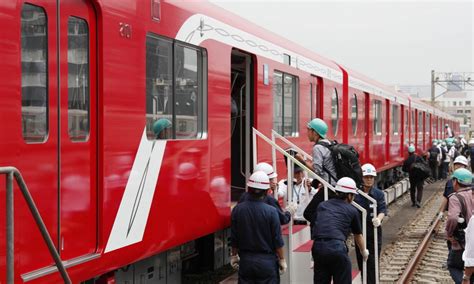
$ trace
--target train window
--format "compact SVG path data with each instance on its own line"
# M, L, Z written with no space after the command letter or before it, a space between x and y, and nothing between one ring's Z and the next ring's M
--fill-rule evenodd
M423 116L422 111L418 111L418 133L421 134L423 133Z
M276 71L274 72L273 93L273 113L274 111L273 127L277 132L284 136L297 136L297 116L298 78L294 76Z
M87 141L89 134L89 103L90 99L89 88L89 34L87 22L85 20L73 17L68 18L68 130L69 136L72 141Z
M21 78L22 112L22 134L25 141L29 143L36 143L46 141L48 134L48 115L49 111L48 104L48 68L47 23L46 13L43 8L25 3L22 8L21 15L21 70L22 74Z
M410 122L410 131L411 135L414 135L415 131L415 111L413 110L411 111Z
M148 35L146 41L146 121L147 137L151 140L156 139L158 135L163 135L158 139L198 139L203 138L205 129L206 75L207 59L205 50L152 35ZM171 126L171 131L161 133L154 133L153 126L159 119L166 119Z
M377 135L381 135L382 129L382 102L379 100L374 100L374 134Z
M430 124L430 114L426 113L425 118L425 134L429 134Z
M351 115L352 129L352 133L355 135L357 131L358 113L358 107L357 96L358 95L354 94L351 100Z
M399 129L399 106L397 105L392 105L392 117L391 124L392 132L394 135L398 135Z
M338 95L337 90L338 89L334 88L332 96L331 105L331 120L333 132L333 135L337 135L339 116L339 112Z
M408 110L405 110L404 121L405 122L404 131L405 134L408 134L408 127L409 125L408 121L409 123L408 118Z

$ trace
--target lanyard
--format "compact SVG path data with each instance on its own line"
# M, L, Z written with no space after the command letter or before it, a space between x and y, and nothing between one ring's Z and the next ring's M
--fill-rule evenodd
M304 188L304 184L305 180L303 179L299 186L299 189L297 193L295 187L296 189L297 184L294 184L293 187L293 191L294 193L297 197L297 204L301 203L300 202L300 193L303 186ZM292 201L293 203L293 199L292 197Z

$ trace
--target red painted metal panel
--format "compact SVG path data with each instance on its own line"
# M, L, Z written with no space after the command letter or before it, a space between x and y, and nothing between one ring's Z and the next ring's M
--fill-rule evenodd
M92 6L83 0L68 0L60 3L60 84L60 115L61 119L60 140L60 210L61 214L60 223L60 231L61 255L64 260L95 252L97 245L97 120L97 72L96 61L97 57L96 50L96 17ZM76 92L78 86L73 77L68 79L68 74L74 71L72 63L68 65L68 54L73 55L84 51L68 45L68 33L74 34L78 32L77 36L72 35L71 43L88 36L88 56L84 57L90 62L83 78L88 76L88 82L81 86L89 89L89 115L88 119L89 129L88 137L78 137L80 141L72 141L69 130L74 124L74 117L69 116L70 101L69 92ZM76 26L75 30L67 25L72 18L77 18L87 24L87 35ZM82 60L81 55L77 55L73 60ZM86 124L87 120L80 123Z

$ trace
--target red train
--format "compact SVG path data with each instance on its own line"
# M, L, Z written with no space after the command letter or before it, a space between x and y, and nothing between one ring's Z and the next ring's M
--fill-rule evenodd
M188 269L213 246L216 238L224 239L229 220L231 203L244 189L244 179L251 169L252 140L250 133L252 126L269 136L273 128L295 143L310 149L305 133L306 121L318 116L328 122L330 138L355 145L363 162L371 162L380 170L389 171L400 165L409 143L416 144L418 152L426 150L434 138L443 138L445 123L459 133L459 125L452 117L380 84L210 4L198 2L168 2L157 0L30 0L0 2L0 21L4 27L1 34L0 51L3 60L0 68L2 103L0 114L1 147L0 166L14 166L21 172L74 283L94 279L99 281L147 276L154 283L174 281L172 273ZM53 262L24 201L15 189L15 282L62 283L59 273L50 268ZM152 130L153 122L164 117L172 122L171 139L156 140ZM259 143L260 160L271 160L271 148ZM0 258L0 283L7 273L4 258ZM212 259L215 266L223 262L222 255ZM129 264L136 264L134 274L126 269ZM0 194L0 205L5 203L5 194ZM5 241L1 241L0 252L5 252ZM5 227L5 218L0 218L1 228ZM2 229L0 239L7 239Z

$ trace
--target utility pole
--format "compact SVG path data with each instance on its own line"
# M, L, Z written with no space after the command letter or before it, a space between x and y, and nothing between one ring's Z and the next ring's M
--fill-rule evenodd
M431 104L434 108L435 104L435 71L433 70L431 70Z
M474 90L474 84L473 80L474 76L474 72L439 72L435 73L435 70L431 70L431 105L435 106L435 98L441 96L442 94L436 96L435 91L435 86L439 85L447 91L449 84L458 86L460 90L466 91L470 91Z

